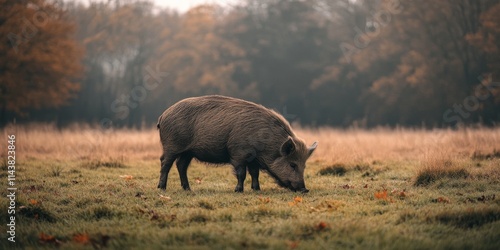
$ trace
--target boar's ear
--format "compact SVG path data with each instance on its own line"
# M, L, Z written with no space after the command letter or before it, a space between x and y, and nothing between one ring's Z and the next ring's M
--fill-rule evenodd
M310 157L316 148L318 144L319 143L315 142L311 145L312 146L308 148L308 157Z
M280 151L282 156L287 156L294 152L295 150L295 144L292 138L290 137L288 137L287 141L282 144Z

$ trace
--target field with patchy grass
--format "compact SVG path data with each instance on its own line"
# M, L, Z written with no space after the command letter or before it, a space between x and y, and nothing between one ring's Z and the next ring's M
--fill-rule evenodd
M154 130L101 130L83 126L76 126L60 130L48 125L6 127L2 131L2 163L0 175L3 183L0 215L4 226L0 248L60 248L158 249L336 249L340 248L375 249L500 249L500 129L424 130L394 129L357 130L315 129L296 129L296 133L308 142L319 141L318 149L309 160L305 173L306 187L311 190L308 194L294 193L280 188L265 174L261 175L261 192L255 192L250 189L250 179L248 175L244 193L233 193L236 179L230 166L209 166L194 161L188 171L192 192L183 192L175 166L170 173L166 192L157 190L161 149L158 133ZM7 240L8 207L6 146L8 134L16 134L16 173L15 244Z

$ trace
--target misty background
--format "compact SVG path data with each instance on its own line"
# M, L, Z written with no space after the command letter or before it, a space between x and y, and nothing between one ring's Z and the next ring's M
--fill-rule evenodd
M246 0L198 5L186 11L171 9L151 1L117 0L102 1L0 0L0 37L4 40L0 45L0 92L1 126L11 122L53 122L60 126L76 123L99 124L103 126L152 127L161 113L172 104L186 97L213 94L227 95L256 102L280 112L289 120L306 126L369 127L380 126L445 127L467 124L497 125L500 119L500 0L445 0L441 1L381 0L377 1L349 0Z

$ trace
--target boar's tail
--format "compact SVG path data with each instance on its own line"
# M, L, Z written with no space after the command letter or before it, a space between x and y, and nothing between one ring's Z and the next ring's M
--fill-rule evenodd
M158 119L157 126L156 124L157 129L160 129L160 123L162 118L162 114Z

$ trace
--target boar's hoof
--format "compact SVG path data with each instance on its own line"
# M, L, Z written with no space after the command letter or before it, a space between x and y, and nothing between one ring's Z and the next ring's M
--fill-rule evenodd
M166 190L166 185L162 185L162 183L159 183L157 187L157 188L162 190Z
M237 186L236 187L234 191L240 193L244 192L243 191L243 187Z
M300 189L299 192L306 193L310 192L309 191L308 189L304 188L302 189Z

